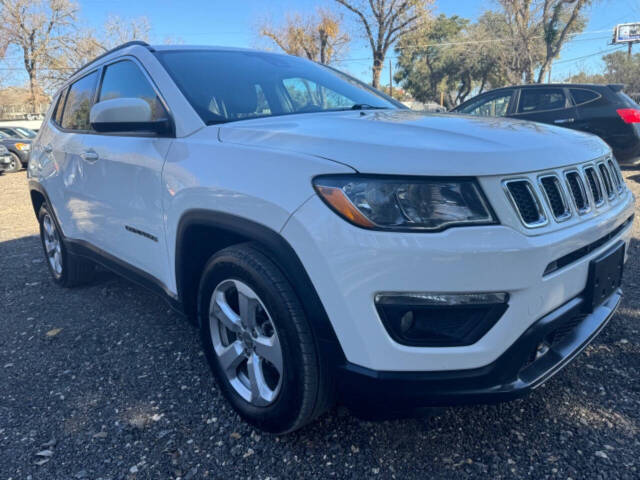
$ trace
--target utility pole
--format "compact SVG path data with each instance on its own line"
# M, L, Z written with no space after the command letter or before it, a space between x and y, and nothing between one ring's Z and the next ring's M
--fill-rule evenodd
M390 58L389 60L389 94L392 99L393 97L393 89L392 70L392 62Z
M632 52L632 44L634 43L630 42L628 44L628 58L631 58Z

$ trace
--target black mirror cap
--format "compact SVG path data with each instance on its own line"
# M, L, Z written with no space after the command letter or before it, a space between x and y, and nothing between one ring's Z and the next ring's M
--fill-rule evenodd
M169 118L147 122L95 122L91 123L92 128L97 132L102 133L153 133L159 135L169 134L173 133L173 124Z

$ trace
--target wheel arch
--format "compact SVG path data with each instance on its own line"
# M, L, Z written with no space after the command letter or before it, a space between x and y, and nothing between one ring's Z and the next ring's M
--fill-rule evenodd
M29 188L30 196L32 204L36 218L37 218L41 207L45 202L51 204L48 199L48 195L42 186L38 183L31 180L29 182Z
M199 209L186 211L181 217L176 231L175 260L176 283L178 296L187 315L195 315L197 292L201 274L208 258L216 252L231 245L246 242L252 242L279 267L291 285L302 304L305 314L310 321L319 345L323 350L330 349L333 361L344 362L345 357L323 305L300 259L289 243L277 232L270 228L248 219L225 213Z

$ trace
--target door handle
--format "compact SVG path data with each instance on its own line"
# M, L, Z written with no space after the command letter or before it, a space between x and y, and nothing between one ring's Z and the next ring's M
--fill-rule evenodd
M89 150L84 152L80 155L82 159L88 162L94 162L98 160L99 158L98 154L94 151Z
M46 155L47 154L52 153L52 149L53 150L51 145L47 145L43 147L43 150Z
M557 124L565 124L572 123L576 120L573 118L566 118L564 119L560 119L554 120L554 123Z

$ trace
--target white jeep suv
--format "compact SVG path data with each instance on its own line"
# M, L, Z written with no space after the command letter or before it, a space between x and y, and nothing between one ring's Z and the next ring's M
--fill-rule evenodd
M517 397L539 386L577 355L607 323L621 299L620 283L634 212L634 201L606 144L595 136L549 126L496 118L486 119L443 114L425 115L407 110L393 99L338 71L296 57L256 51L222 48L152 46L133 41L105 54L76 72L56 95L34 145L28 170L33 207L40 222L42 243L54 281L68 288L86 281L99 263L164 296L174 308L197 320L208 360L225 397L246 420L264 430L282 433L301 427L338 402L365 414L465 403L500 401Z

